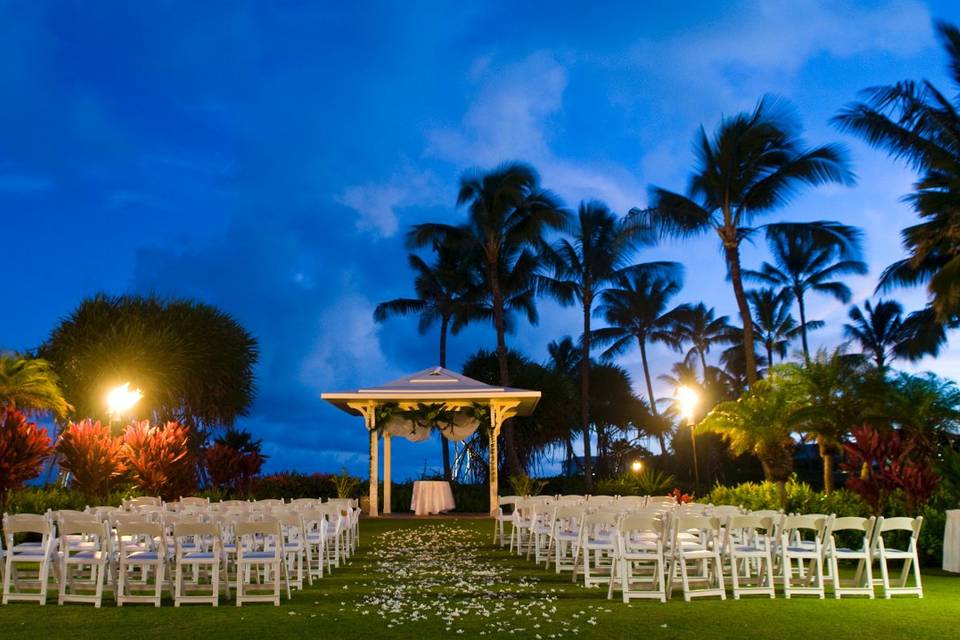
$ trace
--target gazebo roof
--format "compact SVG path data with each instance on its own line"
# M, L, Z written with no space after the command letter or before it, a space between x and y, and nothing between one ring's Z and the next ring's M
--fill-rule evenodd
M539 391L489 385L441 367L432 367L375 387L360 388L354 391L323 393L321 397L344 411L356 415L361 415L354 405L365 402L383 403L390 402L404 403L441 402L460 404L501 400L517 402L516 415L529 415L536 406L541 395Z

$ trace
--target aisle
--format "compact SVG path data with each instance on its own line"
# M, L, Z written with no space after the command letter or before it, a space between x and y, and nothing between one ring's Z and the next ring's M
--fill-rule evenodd
M568 575L563 586L526 573L517 562L492 548L488 536L455 523L424 523L416 527L397 529L377 534L367 541L363 568L369 593L360 600L361 615L379 615L389 629L431 621L443 623L446 633L464 634L464 624L472 635L517 634L534 638L562 638L579 632L582 627L596 625L600 614L611 611L605 599L566 616L558 615L557 601L570 587ZM591 595L600 596L596 590Z

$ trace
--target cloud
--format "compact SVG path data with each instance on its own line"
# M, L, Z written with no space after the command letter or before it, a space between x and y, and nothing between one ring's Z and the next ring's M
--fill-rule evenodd
M437 206L449 202L448 191L437 177L429 171L417 171L408 165L403 167L384 183L372 182L345 187L335 198L337 202L350 208L359 214L356 224L357 230L370 231L385 237L393 236L399 228L400 209L411 207Z
M603 160L581 161L565 157L553 149L554 142L568 132L563 130L564 98L568 85L568 70L553 54L540 50L517 61L498 65L484 56L473 62L470 73L476 92L459 123L426 131L427 146L424 155L452 163L462 168L476 166L487 168L508 160L530 161L540 172L543 184L561 194L573 205L581 199L602 199L616 210L623 212L638 204L642 197L643 188L630 172L615 162Z

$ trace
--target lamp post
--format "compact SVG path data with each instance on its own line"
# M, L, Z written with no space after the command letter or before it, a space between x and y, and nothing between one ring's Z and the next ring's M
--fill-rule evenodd
M110 390L107 395L107 402L108 412L110 416L110 424L115 418L120 424L124 412L132 408L143 396L141 389L129 390L130 383L125 383Z
M681 413L690 429L691 438L695 491L699 494L699 474L697 456L695 431L694 410L698 403L699 399L697 392L689 386L679 386L676 392L676 399L679 405Z
M639 460L634 460L631 465L631 469L635 474L639 474L642 470L642 462Z

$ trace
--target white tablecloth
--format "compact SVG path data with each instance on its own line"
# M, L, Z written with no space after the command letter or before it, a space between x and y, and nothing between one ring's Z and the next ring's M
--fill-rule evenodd
M943 563L942 568L946 571L960 573L960 510L946 510L946 522L943 547Z
M449 482L443 481L414 481L411 505L411 509L417 515L436 514L451 510L455 507L452 491Z

